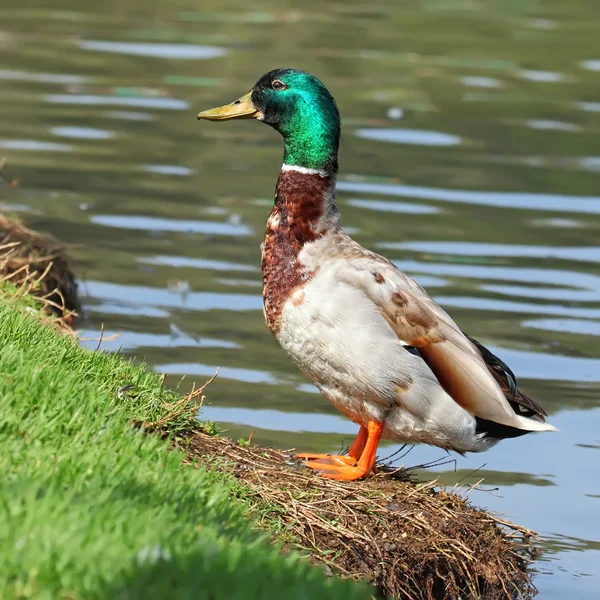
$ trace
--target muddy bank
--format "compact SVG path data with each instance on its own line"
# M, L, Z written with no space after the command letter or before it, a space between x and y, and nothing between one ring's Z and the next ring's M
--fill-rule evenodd
M269 528L275 523L277 531L289 540L290 546L303 549L314 562L326 565L333 572L347 577L371 581L383 595L413 600L456 599L468 597L492 599L526 598L536 592L527 572L527 567L535 553L531 541L534 536L532 532L471 506L465 498L470 491L448 493L433 482L424 484L411 481L405 472L394 472L383 466L376 475L356 482L338 482L321 478L294 460L292 451L279 451L253 446L244 446L231 440L193 431L180 444L197 463L233 475L246 491L242 500L251 506L251 511L261 514Z
M79 320L82 314L77 292L77 283L65 255L65 246L49 235L35 231L29 228L18 218L2 212L0 207L0 281L9 281L17 286L26 288L28 292L42 301L46 311L71 324Z

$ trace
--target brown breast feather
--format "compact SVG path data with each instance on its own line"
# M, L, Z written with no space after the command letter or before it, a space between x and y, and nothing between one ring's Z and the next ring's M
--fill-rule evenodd
M267 226L262 249L262 267L263 293L265 320L272 333L276 335L280 328L281 313L285 302L293 292L305 284L315 274L299 264L298 255L304 245L314 241L323 235L316 227L326 208L326 199L334 182L331 177L290 171L282 171L279 176L276 190L275 201Z

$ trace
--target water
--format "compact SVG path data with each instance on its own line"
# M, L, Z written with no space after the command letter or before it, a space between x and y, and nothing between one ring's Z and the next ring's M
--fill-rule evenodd
M473 492L472 500L542 533L545 552L534 577L542 599L596 598L600 580L600 77L597 33L600 5L583 1L472 2L429 0L418 3L304 2L296 8L269 0L245 4L174 0L150 3L58 0L50 4L4 0L0 9L0 156L5 156L0 197L39 227L71 243L87 316L84 335L94 338L103 323L107 335L121 333L103 346L145 359L186 389L222 368L210 391L203 417L217 419L231 434L282 447L335 451L351 441L355 427L330 408L287 360L262 323L258 251L282 154L279 135L256 122L196 123L196 112L240 97L263 72L279 66L299 66L320 76L336 96L344 119L339 202L345 223L359 242L384 254L423 283L464 329L495 350L516 371L526 392L543 402L561 433L527 436L434 470L444 484L476 482L481 476L492 493ZM402 460L411 466L444 456L439 450L419 446ZM397 446L386 444L381 455L391 454Z

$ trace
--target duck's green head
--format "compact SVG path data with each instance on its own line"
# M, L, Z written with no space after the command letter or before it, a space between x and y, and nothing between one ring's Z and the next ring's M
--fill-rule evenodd
M197 119L222 120L241 118L254 118L264 122L280 132L284 139L284 164L333 172L337 170L337 157L340 133L340 118L335 101L325 86L314 76L301 70L291 69L277 69L262 76L248 94L228 105L201 112Z

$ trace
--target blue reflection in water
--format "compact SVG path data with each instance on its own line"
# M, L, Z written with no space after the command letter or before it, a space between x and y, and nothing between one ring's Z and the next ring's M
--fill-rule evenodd
M378 244L379 248L395 249L402 250L406 249L431 254L440 254L481 257L481 256L508 257L549 258L600 263L600 246L578 247L571 247L528 245L500 244L473 242L442 242L430 240L432 241L415 242L383 243Z
M158 265L164 265L179 268L191 268L212 270L219 271L246 271L257 272L259 268L254 265L250 265L238 263L197 258L193 258L177 256L156 256L154 257L139 257L138 262L147 264Z
M82 94L48 94L43 97L46 102L57 104L88 105L116 105L143 108L171 110L187 110L189 107L189 103L180 99L167 97L135 96L102 95Z
M600 214L600 196L574 196L555 194L516 192L501 192L434 188L402 184L394 184L348 181L340 181L337 186L338 190L344 192L354 192L395 196L456 203L472 204L505 208L548 210L563 212L573 212L595 214Z
M94 330L80 330L77 338L83 338L80 343L85 346L94 349L98 347L103 350L117 351L121 348L126 350L141 348L184 347L241 349L240 345L229 341L211 338L197 338L180 333L166 334L153 334L140 332L103 330L102 332Z
M368 128L355 130L355 135L360 138L368 139L377 141L426 146L437 146L444 147L455 146L461 144L462 140L459 136L436 131L432 131L412 129L397 129L389 128L369 129Z
M359 199L353 198L346 201L346 204L352 206L359 208L363 208L380 212L385 212L413 214L434 214L442 212L438 207L420 204L390 201L386 201L367 199Z
M93 215L89 220L94 223L118 228L151 231L160 231L204 234L230 236L247 236L253 233L252 229L245 225L211 221L189 220L171 220L157 217L112 215Z
M19 139L12 139L7 140L0 140L0 149L19 151L37 151L60 152L69 152L73 150L73 146L66 144L33 140Z
M89 280L82 282L82 289L90 299L107 300L114 303L118 302L124 306L148 305L152 306L178 308L183 306L187 308L201 311L212 310L231 310L235 311L262 310L263 302L260 295L207 292L190 292L182 294L172 292L167 289L141 286L122 285L97 281Z
M196 60L209 59L221 57L227 54L227 49L221 47L186 44L150 43L139 43L133 42L111 41L80 40L79 44L82 49L93 51L110 52L129 55L171 59L190 60Z
M263 371L240 368L226 367L219 367L219 379L231 379L247 383L266 384L277 384L281 383L271 374ZM217 366L207 365L197 362L192 363L172 363L155 366L155 371L172 375L197 375L210 377L216 373Z

